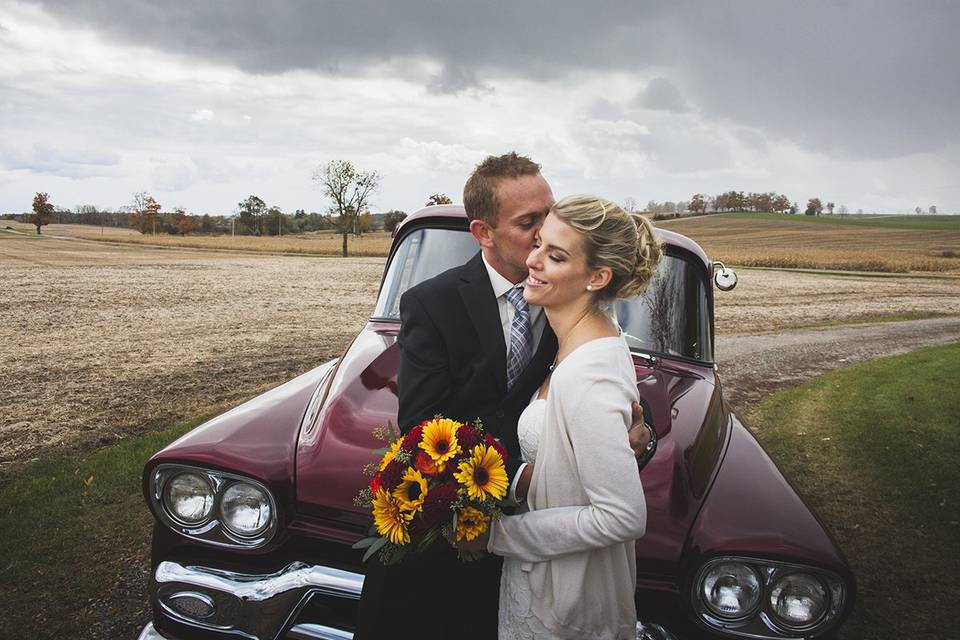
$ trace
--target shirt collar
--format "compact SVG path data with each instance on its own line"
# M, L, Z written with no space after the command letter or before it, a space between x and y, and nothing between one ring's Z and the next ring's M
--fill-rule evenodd
M480 252L492 286L495 297L499 298L508 291L516 286L523 284L523 281L516 283L512 283L503 276L491 266L482 252Z

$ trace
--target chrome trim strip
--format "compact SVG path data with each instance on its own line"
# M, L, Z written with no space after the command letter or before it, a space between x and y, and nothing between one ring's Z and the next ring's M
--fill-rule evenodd
M179 621L200 628L254 638L276 638L292 621L295 615L311 596L318 594L359 601L364 579L364 575L334 568L297 562L271 574L247 574L201 566L188 566L165 560L156 567L151 598L166 614ZM186 591L205 596L213 603L214 613L202 619L195 619L170 608L166 600ZM328 628L325 635L307 637L339 639L351 637L342 635L345 631L315 625L318 632ZM304 633L313 627L300 629ZM335 632L340 635L328 635Z
M318 624L301 624L295 626L289 630L285 636L285 640L353 640L353 633Z

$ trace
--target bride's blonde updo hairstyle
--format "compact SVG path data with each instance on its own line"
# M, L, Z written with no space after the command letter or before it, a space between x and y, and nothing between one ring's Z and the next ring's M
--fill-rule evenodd
M598 292L598 299L629 298L639 295L644 291L655 273L663 254L662 244L655 238L653 225L644 216L629 213L610 200L589 195L572 195L564 198L554 204L550 212L583 234L585 252L588 266L591 270L606 267L612 271L612 278L609 284Z

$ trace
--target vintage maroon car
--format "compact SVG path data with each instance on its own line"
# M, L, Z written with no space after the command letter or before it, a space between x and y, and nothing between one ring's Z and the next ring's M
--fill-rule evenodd
M373 316L340 358L326 363L198 427L151 458L144 471L144 493L155 519L150 590L154 617L140 638L199 638L316 639L351 638L364 575L361 553L350 547L367 532L371 518L352 500L368 479L361 470L381 444L371 430L397 418L399 298L407 288L466 260L478 250L460 207L430 207L411 216L397 229ZM667 252L657 276L643 297L617 303L616 314L633 350L640 394L649 404L660 443L656 455L641 472L648 511L647 534L637 542L639 638L814 638L836 630L852 607L856 583L844 558L825 529L755 439L726 405L714 362L713 286L729 289L736 282L732 272L710 262L699 246L681 235L660 230Z

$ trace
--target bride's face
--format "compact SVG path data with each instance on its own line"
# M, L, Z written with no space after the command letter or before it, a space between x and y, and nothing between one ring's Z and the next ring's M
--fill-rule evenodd
M526 261L529 272L524 289L524 296L528 303L548 308L558 308L577 303L586 303L594 294L586 289L595 275L589 268L583 244L583 235L553 214L549 214L538 232L533 249Z

